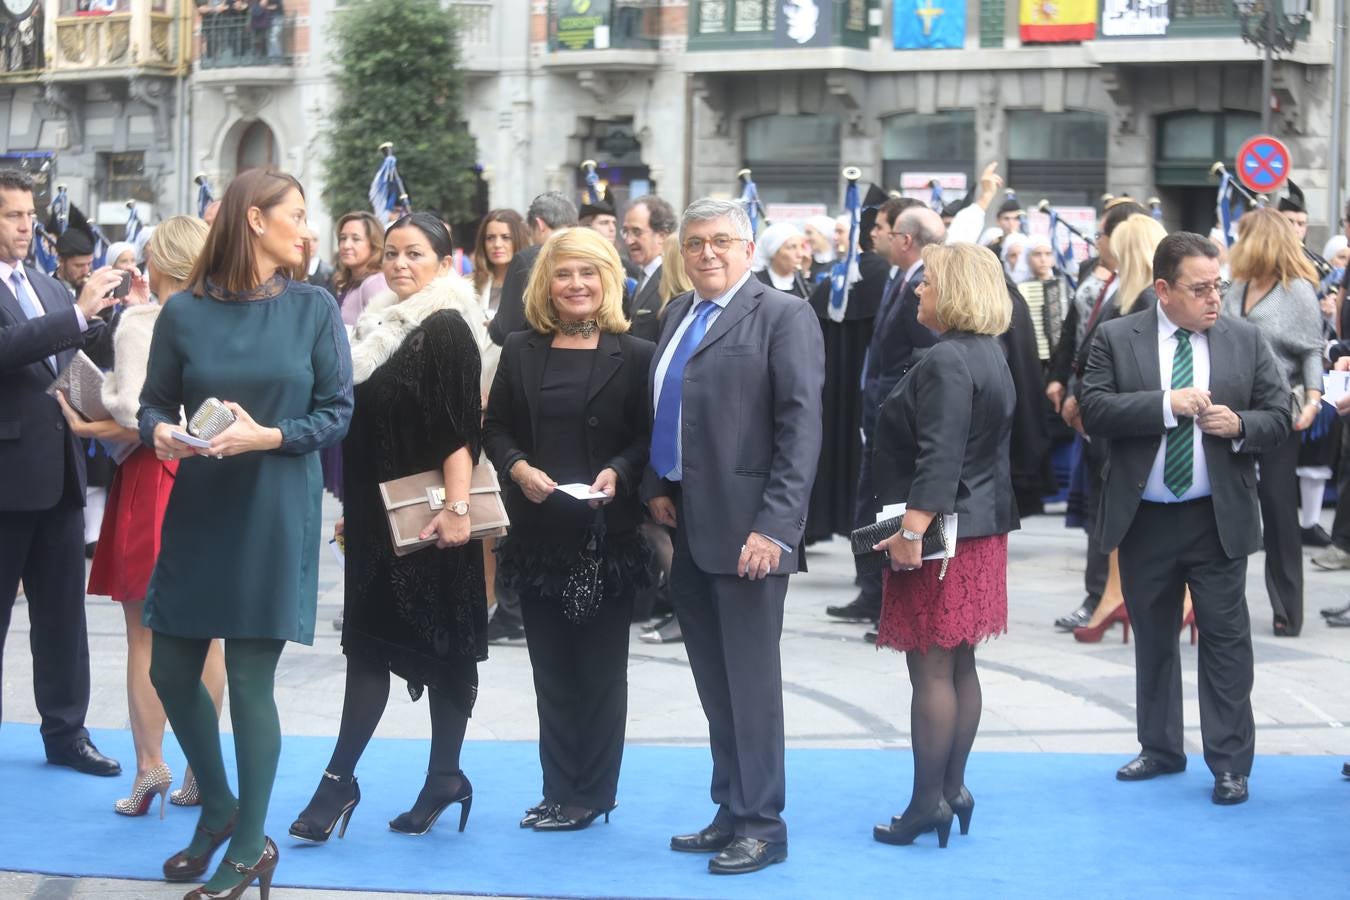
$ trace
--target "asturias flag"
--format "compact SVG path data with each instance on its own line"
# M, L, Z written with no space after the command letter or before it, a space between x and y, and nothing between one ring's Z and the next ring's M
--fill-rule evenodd
M893 10L893 40L895 49L959 49L964 47L966 32L966 0L895 0Z
M1097 0L1020 0L1020 37L1022 41L1039 43L1088 41L1095 39L1097 8Z

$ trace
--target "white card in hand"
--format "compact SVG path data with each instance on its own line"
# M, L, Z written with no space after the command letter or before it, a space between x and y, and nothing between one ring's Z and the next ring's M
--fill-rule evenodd
M592 492L589 485L581 483L571 483L567 484L558 485L557 490L562 492L576 499L584 501L592 500L609 499L609 495L599 492Z
M1350 393L1350 372L1335 371L1324 373L1323 386L1324 390L1322 400L1335 408L1341 399Z
M201 449L206 449L210 447L210 442L177 430L172 430L170 434L173 439L190 446Z

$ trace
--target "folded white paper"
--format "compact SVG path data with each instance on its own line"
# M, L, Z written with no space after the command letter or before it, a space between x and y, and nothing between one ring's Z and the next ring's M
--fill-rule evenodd
M954 514L946 514L943 521L946 556L950 557L956 555L956 547L958 516ZM907 502L900 502L883 506L882 510L875 516L877 523L893 518L902 517L907 509ZM923 556L924 560L942 559L944 554L934 552Z
M1335 371L1325 373L1323 379L1323 401L1334 407L1337 406L1339 400L1350 394L1350 372Z
M205 440L178 430L171 430L170 434L172 438L180 442L199 449L206 449L210 447L210 441Z
M609 495L601 492L592 492L589 485L581 483L558 484L557 490L562 492L576 499L584 501L592 500L609 499Z

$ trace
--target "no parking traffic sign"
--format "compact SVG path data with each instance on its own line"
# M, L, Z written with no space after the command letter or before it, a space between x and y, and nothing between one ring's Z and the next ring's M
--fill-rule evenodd
M1288 180L1291 163L1288 148L1274 136L1258 135L1245 142L1238 151L1236 162L1236 174L1243 186L1256 193L1273 194Z

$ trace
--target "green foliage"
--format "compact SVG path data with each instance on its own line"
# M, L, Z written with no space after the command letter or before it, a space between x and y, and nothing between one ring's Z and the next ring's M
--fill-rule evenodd
M460 51L456 14L437 0L353 0L338 11L331 32L331 52L338 69L335 86L337 100L325 138L328 153L324 161L324 200L335 218L350 210L369 210L368 189L382 158L377 147L386 140L394 143L399 169L415 210L437 210L452 222L470 219L476 188L476 146L462 119L463 78L458 66Z

